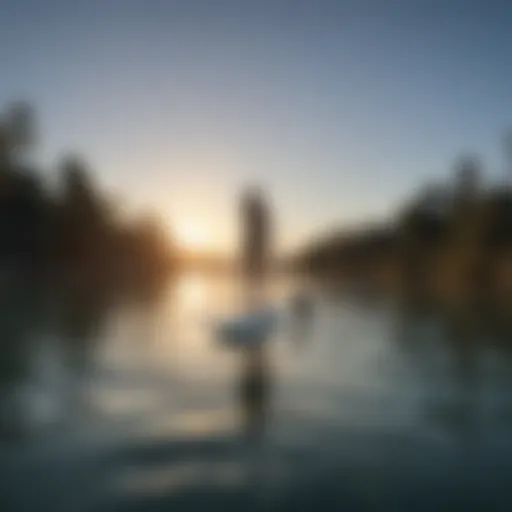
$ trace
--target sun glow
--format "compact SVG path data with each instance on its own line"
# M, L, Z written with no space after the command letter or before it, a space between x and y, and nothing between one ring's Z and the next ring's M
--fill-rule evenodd
M209 245L210 241L209 233L204 227L203 225L193 222L186 222L179 227L177 234L179 243L184 249L192 251L198 251L207 249Z

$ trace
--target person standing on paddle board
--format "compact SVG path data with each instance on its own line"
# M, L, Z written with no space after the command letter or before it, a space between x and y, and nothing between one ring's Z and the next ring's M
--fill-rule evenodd
M242 272L249 285L259 289L261 287L265 274L268 269L268 262L270 254L270 221L268 209L263 196L262 190L256 187L251 187L245 192L242 201Z

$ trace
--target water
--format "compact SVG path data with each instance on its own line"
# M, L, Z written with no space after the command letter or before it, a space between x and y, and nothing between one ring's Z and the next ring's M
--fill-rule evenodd
M3 321L4 337L17 350L3 364L4 420L13 424L6 431L0 450L0 509L8 511L57 510L125 510L202 509L309 510L314 507L356 510L510 510L512 495L507 487L512 462L512 398L510 394L512 359L502 345L484 337L475 342L458 343L450 340L438 316L425 316L403 324L391 304L368 304L314 290L314 315L299 330L286 315L269 348L272 395L264 432L259 439L248 439L243 428L237 391L242 355L215 342L211 334L210 320L239 309L241 286L233 279L190 274L181 276L157 302L112 308L86 308L80 302L71 321L61 318L51 307L24 309L20 315L15 302ZM296 283L285 278L274 281L269 293L277 303L289 297Z

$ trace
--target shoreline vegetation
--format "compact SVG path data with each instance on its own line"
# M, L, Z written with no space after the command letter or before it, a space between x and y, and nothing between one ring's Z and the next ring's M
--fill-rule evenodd
M193 268L216 273L237 270L235 259L205 254L188 254L173 244L156 218L147 215L132 220L122 216L118 205L98 185L84 159L71 154L63 158L51 173L53 186L47 178L48 170L29 164L36 141L36 120L33 108L26 103L13 103L0 112L0 292L12 287L13 282L36 286L82 290L109 295L136 295L159 291L176 270ZM466 157L459 160L450 183L427 183L397 209L394 216L387 222L329 234L275 267L282 270L304 273L352 288L399 297L407 304L420 304L434 300L447 305L478 304L504 305L512 311L512 185L483 183L483 168L476 157Z
M331 234L302 251L294 260L295 267L317 277L358 289L399 298L405 307L419 307L434 303L447 308L500 308L509 316L512 312L512 185L502 184L493 186L482 182L482 168L477 158L464 158L458 163L452 183L428 184L422 188L398 210L389 222L360 228L351 231Z
M98 185L93 174L83 158L72 154L61 159L55 169L40 169L30 163L36 140L36 122L33 109L25 103L10 104L0 114L0 291L8 291L14 286L26 286L32 288L70 289L85 293L116 294L138 294L158 289L174 270L174 250L157 218L146 216L128 220L122 217L118 207ZM55 185L51 186L48 174Z

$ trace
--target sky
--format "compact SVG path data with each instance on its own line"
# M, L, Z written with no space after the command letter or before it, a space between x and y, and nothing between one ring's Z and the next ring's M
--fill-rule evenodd
M278 250L290 251L332 227L352 226L364 220L388 217L413 190L427 181L448 179L456 156L468 151L481 155L489 180L497 180L503 171L502 134L512 123L512 8L502 1L458 0L306 0L91 0L87 2L68 0L0 0L0 106L21 98L35 105L41 129L36 158L52 180L59 157L72 151L85 156L102 187L106 187L129 212L154 210L178 237L183 233L214 250L229 251L236 247L238 196L245 185L257 183L267 189L275 219Z

